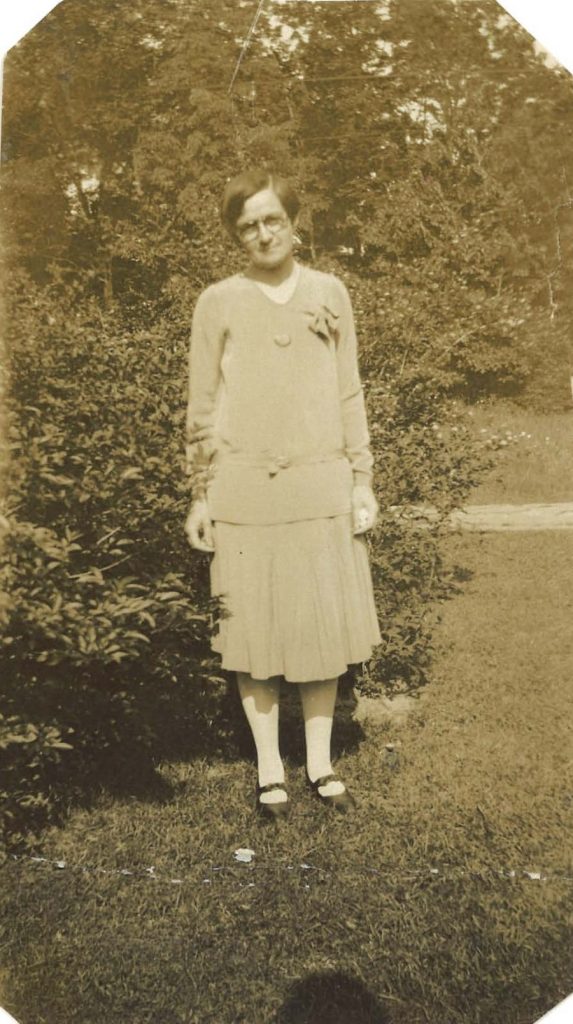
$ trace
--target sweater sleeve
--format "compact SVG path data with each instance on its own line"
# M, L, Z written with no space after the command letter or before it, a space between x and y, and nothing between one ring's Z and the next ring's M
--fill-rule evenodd
M221 361L225 335L218 322L212 290L208 288L200 294L193 313L189 353L188 398L186 420L186 472L190 480L194 498L204 498L210 477L211 461L215 450L214 429L217 397L221 374Z
M351 302L348 292L342 281L333 275L338 298L337 307L339 313L337 355L338 379L346 454L351 464L353 470L354 484L372 485L373 464L363 391L359 371L357 349L357 341Z

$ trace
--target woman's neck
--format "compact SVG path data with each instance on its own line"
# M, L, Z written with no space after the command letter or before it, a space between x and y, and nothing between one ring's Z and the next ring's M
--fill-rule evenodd
M250 264L245 274L250 278L265 284L278 286L287 280L294 272L297 266L292 256L279 266L275 268L266 269Z

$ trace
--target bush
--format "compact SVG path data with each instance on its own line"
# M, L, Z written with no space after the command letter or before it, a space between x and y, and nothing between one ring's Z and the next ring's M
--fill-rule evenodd
M537 315L533 330L529 334L530 340L528 350L529 373L522 390L516 397L517 404L534 412L547 413L567 410L571 408L572 394L573 367L570 342L571 331L569 318L560 316L552 322L547 315Z
M60 295L57 307L31 286L11 317L13 415L10 429L13 457L0 578L2 629L0 663L9 726L0 786L5 795L6 823L12 832L23 814L63 802L64 790L57 797L55 783L76 786L121 753L125 767L137 749L160 752L168 731L172 743L206 743L207 726L225 689L209 649L209 625L213 610L208 594L206 564L192 557L181 528L189 501L180 459L187 340L182 330L166 338L160 328L127 336L114 316L103 318L95 306L74 313ZM21 784L13 786L14 772L20 772ZM31 758L24 772L25 751Z
M456 584L451 571L443 562L440 543L451 511L461 505L490 462L482 446L478 446L466 427L462 405L455 400L461 376L450 360L446 323L452 332L451 309L447 306L437 315L438 296L429 300L423 289L391 288L384 274L357 277L342 270L353 299L360 345L360 361L366 394L372 447L376 464L375 485L382 513L371 544L371 561L383 642L359 681L359 688L369 695L415 689L426 682L431 664L435 601L446 597ZM412 505L436 509L438 517L424 522L425 529L415 530L395 513Z

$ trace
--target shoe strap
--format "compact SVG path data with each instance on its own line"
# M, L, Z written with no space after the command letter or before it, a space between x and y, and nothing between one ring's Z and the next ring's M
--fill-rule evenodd
M317 788L326 785L330 782L335 781L340 781L334 773L331 773L326 775L319 778L310 784L315 788Z
M282 790L286 792L286 787L285 783L280 783L276 782L261 786L257 785L257 792L260 794L276 790Z

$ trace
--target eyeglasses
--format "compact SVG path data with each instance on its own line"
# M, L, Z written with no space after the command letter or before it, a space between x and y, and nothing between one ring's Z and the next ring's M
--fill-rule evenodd
M249 222L237 228L237 232L242 241L253 241L259 236L260 230L260 226L263 225L267 231L274 235L287 225L288 218L286 215L274 214L255 221Z

